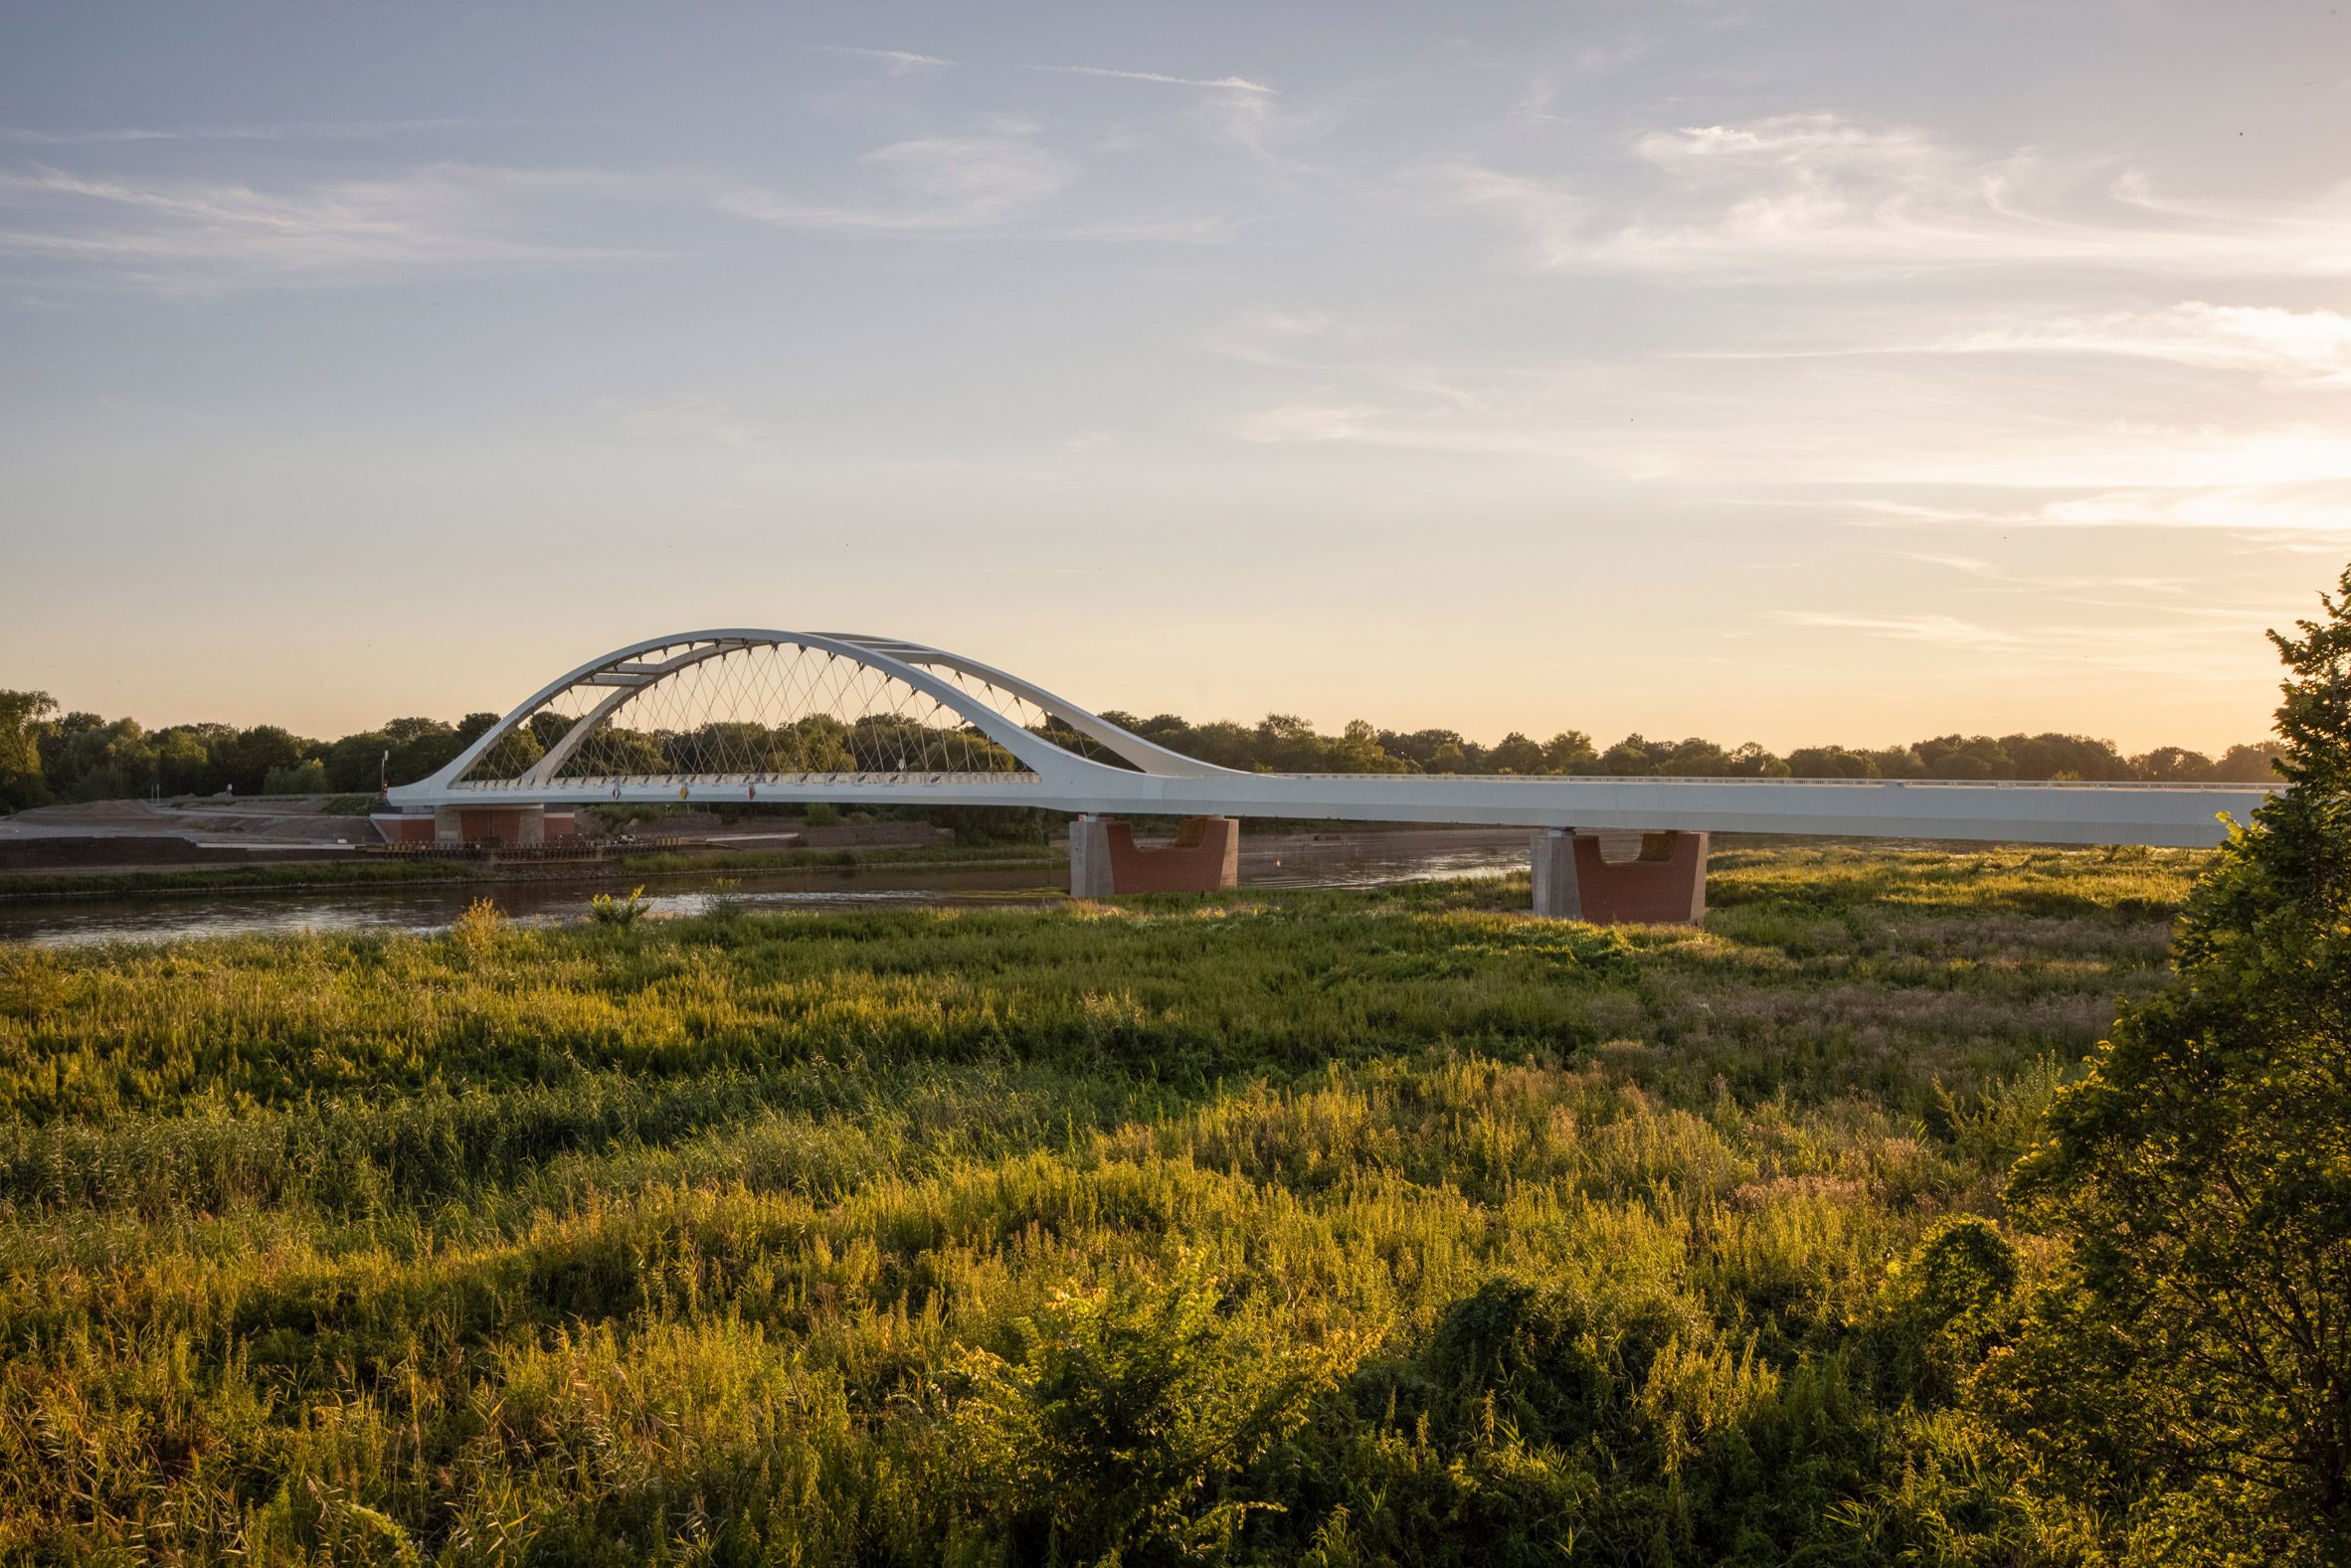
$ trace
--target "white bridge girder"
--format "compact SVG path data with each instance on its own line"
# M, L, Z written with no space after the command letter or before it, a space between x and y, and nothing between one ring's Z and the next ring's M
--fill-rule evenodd
M728 629L685 633L634 644L577 668L528 699L433 778L389 791L399 808L746 801L1034 807L1060 812L1430 822L1591 830L1692 831L2210 848L2226 836L2222 812L2242 820L2272 791L2267 785L1363 775L1243 774L1176 754L1024 681L961 656L901 640L846 634ZM919 695L1009 754L1019 768L1007 772L697 773L557 778L595 726L619 722L637 695L708 660L747 650L788 648L847 659ZM474 766L551 701L577 689L594 691L590 713L521 776L505 780L468 778ZM1059 747L938 672L971 677L1083 736L1130 766L1112 766Z

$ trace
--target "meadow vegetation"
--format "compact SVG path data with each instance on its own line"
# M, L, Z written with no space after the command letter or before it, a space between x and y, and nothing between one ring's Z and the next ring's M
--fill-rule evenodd
M2011 1227L2002 1183L2123 1002L2162 987L2170 928L2206 855L2167 851L1917 853L1755 848L1717 855L1706 929L1607 930L1525 918L1525 880L1348 893L1172 897L1030 909L646 919L521 930L481 906L444 937L318 936L0 957L0 1558L130 1562L2074 1562L2129 1556L2142 1525L2049 1479L1981 1398L1982 1373L2061 1263L2061 1242Z

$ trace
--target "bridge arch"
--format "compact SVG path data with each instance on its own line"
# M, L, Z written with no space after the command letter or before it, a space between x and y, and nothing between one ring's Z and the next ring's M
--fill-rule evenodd
M1062 793L1109 775L1198 778L1227 772L1169 751L1049 692L961 654L893 638L756 628L719 628L647 638L592 659L536 690L433 777L393 792L394 798L578 789L594 782L676 784L681 790L739 784L756 795L759 783L920 779L931 784L1032 782Z

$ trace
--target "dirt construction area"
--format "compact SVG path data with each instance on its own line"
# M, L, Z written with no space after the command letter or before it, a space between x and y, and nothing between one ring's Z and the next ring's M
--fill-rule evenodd
M0 877L10 873L103 873L268 861L330 860L383 844L383 837L366 815L328 814L325 798L274 797L257 800L104 801L34 808L0 818ZM954 842L951 831L920 822L839 823L815 828L782 816L732 823L704 813L665 812L624 825L622 844L701 843L713 848L765 849L800 848L826 849L940 845Z
M121 871L166 866L331 858L381 840L366 816L326 814L323 800L282 799L245 802L160 802L121 800L39 807L0 818L0 871Z

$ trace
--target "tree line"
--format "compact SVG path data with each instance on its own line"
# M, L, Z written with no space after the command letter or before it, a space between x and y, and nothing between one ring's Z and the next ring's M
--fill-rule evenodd
M1197 759L1245 771L1655 777L2208 782L2265 782L2279 747L2273 742L2232 746L2216 757L2173 745L2130 756L2105 739L2056 733L1963 736L1955 733L1883 749L1810 745L1779 756L1752 742L1729 748L1704 738L1650 739L1637 733L1601 750L1584 731L1562 731L1539 743L1516 730L1488 747L1447 728L1400 732L1354 720L1336 735L1321 735L1304 719L1276 713L1253 727L1225 720L1196 726L1171 714L1142 719L1112 710L1103 717L1155 742Z
M473 713L454 725L436 719L404 718L330 742L299 737L274 724L244 728L218 723L185 724L150 730L129 717L112 720L85 710L61 713L48 693L0 690L0 808L14 809L54 802L168 795L338 793L374 793L386 777L395 784L430 776L495 723L496 713Z
M1194 724L1170 713L1144 718L1111 710L1103 717L1172 750L1220 766L1261 772L1761 778L2260 782L2270 778L2275 743L2237 745L2216 756L2170 745L2129 756L2107 740L2068 734L1946 735L1886 749L1810 745L1779 756L1751 742L1729 748L1706 739L1653 740L1636 733L1602 749L1586 733L1568 729L1539 742L1516 730L1489 747L1450 729L1390 730L1357 719L1327 735L1301 717L1274 714L1253 725L1226 720ZM470 713L455 723L410 716L330 741L303 738L275 725L184 724L149 730L134 720L60 709L48 693L0 689L0 808L152 795L362 793L426 778L498 722L493 712Z

